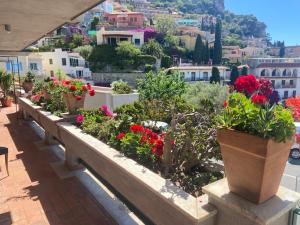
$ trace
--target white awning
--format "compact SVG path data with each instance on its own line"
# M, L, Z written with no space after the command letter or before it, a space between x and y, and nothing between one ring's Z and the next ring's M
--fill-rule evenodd
M104 1L105 0L0 0L0 52L13 52L20 51L27 47L47 34L60 27L66 23L71 21L80 15Z

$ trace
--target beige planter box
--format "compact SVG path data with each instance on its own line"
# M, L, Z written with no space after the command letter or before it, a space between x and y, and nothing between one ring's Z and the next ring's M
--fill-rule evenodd
M172 182L164 179L157 174L138 164L134 161L120 154L119 152L93 137L84 133L79 129L72 125L67 123L59 123L60 131L60 136L66 148L66 152L69 158L75 163L79 157L85 162L129 201L155 224L160 225L213 225L215 216L217 212L213 206L207 204L207 200L200 200L190 195L174 185Z
M40 110L39 112L38 110L39 116L39 121L40 125L44 128L44 130L50 134L54 137L61 142L59 134L59 129L57 124L58 122L62 122L64 119L60 117L53 115L49 112Z
M138 93L126 94L117 95L113 93L111 88L99 87L92 87L95 91L95 96L92 96L92 97L87 94L85 99L84 106L85 109L97 109L101 107L103 105L107 105L112 111L123 105L130 104L138 100L139 96L139 94Z
M42 107L34 105L29 99L21 97L22 98L18 98L18 103L21 110L27 114L29 114L36 122L40 123L40 115L38 111L42 109Z

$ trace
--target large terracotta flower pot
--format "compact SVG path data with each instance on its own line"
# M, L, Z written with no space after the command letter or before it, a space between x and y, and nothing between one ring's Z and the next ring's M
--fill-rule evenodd
M12 98L1 98L1 103L2 107L11 107L12 105L12 100L13 102Z
M27 92L32 91L34 84L33 82L23 82L22 86L26 93L29 93Z
M77 110L84 107L85 93L82 94L81 99L82 100L77 100L75 96L71 93L63 93L63 97L66 104L68 110L70 114L72 114L76 113Z
M218 132L218 140L221 146L221 151L223 159L227 178L230 191L256 204L262 203L270 199L277 193L290 151L292 143L291 141L284 143L277 143L272 140L262 138L233 130L221 129Z

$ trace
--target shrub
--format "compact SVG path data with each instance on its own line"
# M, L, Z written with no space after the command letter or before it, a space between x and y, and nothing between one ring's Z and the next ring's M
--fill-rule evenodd
M171 67L173 62L171 57L167 55L163 55L161 61L161 67L163 68L167 68Z
M184 99L189 103L193 105L197 108L201 107L203 100L210 100L214 106L217 111L219 111L223 109L223 104L226 99L228 95L228 88L219 84L213 84L202 82L196 82L196 83L188 85L186 93L184 95Z
M138 81L138 91L140 95L140 99L144 100L163 99L169 99L183 95L186 89L186 85L184 81L179 75L178 73L172 74L168 74L164 71L159 71L157 74L153 72L151 72L147 73L145 79L141 80Z
M31 83L35 81L35 74L30 71L28 72L27 73L25 77L24 82L30 82Z
M115 94L129 94L133 92L132 88L128 85L128 83L121 80L117 81L114 81L111 86L112 86L113 92Z

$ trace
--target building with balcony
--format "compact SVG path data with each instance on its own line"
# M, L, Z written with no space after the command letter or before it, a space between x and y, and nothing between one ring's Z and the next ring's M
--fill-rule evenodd
M43 74L44 74L48 76L55 76L55 73L59 71L60 70L64 72L66 74L72 77L77 78L87 78L91 77L91 72L86 61L77 53L70 52L66 51L64 51L61 49L55 49L54 51L50 52L40 52L41 58L42 56Z
M295 59L279 58L258 58L256 59L250 59L248 63L250 66L249 72L254 74L256 77L269 79L272 83L274 88L279 94L281 98L285 99L289 97L293 97L300 94L300 89L300 59L294 58Z
M144 25L145 17L144 19L144 14L140 12L114 12L112 13L104 13L104 15L103 17L105 22L107 22L111 25L120 28L129 28L127 27L134 28L142 28Z
M168 69L169 71L178 72L179 72L186 82L206 81L206 82L210 81L210 77L212 76L212 66L180 66L178 67L173 67ZM227 72L228 68L224 66L218 66L217 68L219 69L221 80L225 81L226 80L229 78Z
M118 45L116 44L122 41L127 41L133 44L137 47L140 48L144 43L144 32L140 31L118 31L114 30L110 31L111 30L105 30L105 28L103 27L98 31L97 32L97 45L107 44L110 45Z

